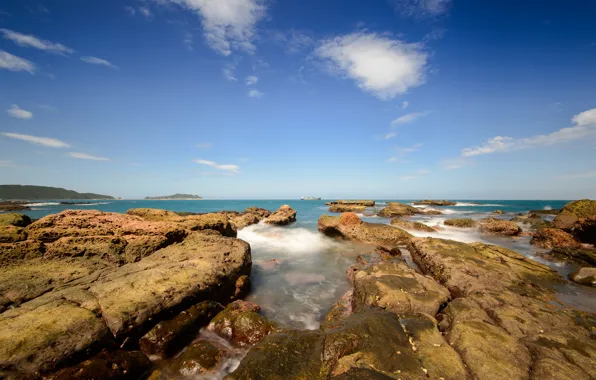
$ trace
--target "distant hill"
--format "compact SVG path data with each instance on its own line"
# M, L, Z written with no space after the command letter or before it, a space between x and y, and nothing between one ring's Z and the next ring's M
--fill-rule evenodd
M105 195L90 193L79 193L75 191L52 187L23 185L0 185L0 199L4 199L8 200L12 199L27 200L57 200L66 199L70 200L87 199L114 199L113 197Z
M168 196L152 197L146 197L145 200L202 200L203 198L197 195L185 194L175 194L173 195Z

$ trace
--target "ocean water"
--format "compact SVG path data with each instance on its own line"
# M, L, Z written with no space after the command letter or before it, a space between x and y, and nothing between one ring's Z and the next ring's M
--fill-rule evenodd
M261 207L274 211L285 203L297 210L297 222L289 226L279 227L262 224L253 225L239 231L238 237L250 243L252 250L253 264L251 277L253 289L247 299L260 305L265 316L285 326L303 329L317 329L325 315L332 306L350 287L345 274L348 267L355 262L357 255L374 251L374 247L333 240L319 233L317 229L318 218L323 214L330 214L324 200L318 201L283 200L227 200L171 201L119 200L115 201L92 201L87 205L59 205L57 201L37 202L27 214L36 219L68 209L94 209L111 212L124 212L129 209L146 207L189 212L211 212L225 210L242 211L251 206ZM445 226L443 220L460 217L476 219L495 217L508 220L520 213L532 210L559 209L569 201L460 200L455 206L437 207L420 207L440 209L445 214L434 216L419 215L410 219L441 228L441 232L431 233L409 231L416 236L430 236L467 242L483 242L506 247L550 266L565 276L577 268L572 265L548 261L539 255L545 251L530 245L530 237L502 237L483 234L471 229L462 229ZM558 297L561 302L589 312L596 312L596 289L569 283L558 288ZM376 211L384 207L389 200L377 200L377 207L368 209L360 215L363 220L376 223L389 223L391 219L373 216ZM234 369L244 353L240 353L226 362L215 378L221 378ZM491 214L498 209L506 213L502 215ZM412 200L397 200L406 204ZM408 252L404 248L403 253L407 259ZM554 216L544 215L545 220ZM524 230L529 227L521 225Z

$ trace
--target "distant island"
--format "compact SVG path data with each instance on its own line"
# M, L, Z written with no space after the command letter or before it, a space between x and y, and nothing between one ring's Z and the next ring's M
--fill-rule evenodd
M69 200L90 199L113 200L114 198L110 196L92 193L81 193L71 190L60 188L42 186L20 185L0 185L0 199L7 200Z
M200 200L204 199L201 196L188 194L175 194L173 195L168 196L150 197L145 197L145 200Z
M319 197L301 197L301 200L321 200L321 198Z

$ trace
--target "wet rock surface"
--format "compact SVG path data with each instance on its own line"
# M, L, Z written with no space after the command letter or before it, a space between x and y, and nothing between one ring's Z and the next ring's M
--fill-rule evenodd
M277 211L273 212L270 216L266 218L264 222L268 224L277 225L285 225L290 224L296 221L296 216L297 212L288 205L282 205Z
M596 268L592 267L585 267L581 268L570 275L570 279L575 282L583 285L596 286Z
M329 207L329 212L337 213L352 212L363 212L365 211L367 207L362 205L344 204L334 204Z
M43 378L49 380L74 380L105 379L129 380L144 378L151 367L151 363L147 357L141 352L137 351L116 351L114 352L103 352L98 355L75 366L63 369L51 375Z
M559 228L574 235L578 240L584 243L596 244L596 201L587 199L584 199L571 202L564 206L553 222L553 227Z
M544 228L536 231L533 236L531 243L532 244L542 248L581 248L581 243L575 239L572 235L562 230L551 228Z
M465 219L449 219L444 221L444 224L448 226L456 227L461 228L475 228L479 226L479 224L476 220L469 219L463 218Z
M411 234L398 228L383 224L379 224L363 222L355 213L344 213L338 217L324 215L319 218L318 223L318 230L329 237L345 239L365 243L371 243L386 246L394 246L406 244L412 236Z
M522 230L517 223L509 221L499 219L491 218L487 218L479 221L479 230L482 232L489 233L497 235L506 236L516 236L520 234Z
M172 362L167 368L172 373L187 377L194 377L211 373L218 367L229 353L226 347L211 341L205 340L198 340L190 345L176 358Z
M428 232L437 232L435 229L421 222L409 221L397 218L391 219L391 225L402 229L419 231Z
M388 205L379 212L379 216L386 217L395 217L410 216L420 214L424 214L424 211L418 208L408 205L396 202L388 202Z

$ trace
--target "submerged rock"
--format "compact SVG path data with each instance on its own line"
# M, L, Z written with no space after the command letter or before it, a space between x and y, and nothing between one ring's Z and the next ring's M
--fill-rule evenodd
M164 357L172 354L193 339L194 334L203 326L208 324L211 319L224 308L218 302L204 301L182 312L172 319L160 322L139 340L139 344L142 351L147 355Z
M211 372L219 366L225 357L229 354L227 349L221 345L211 341L202 340L198 340L186 348L172 363L168 365L168 369L173 372L186 377L191 377L205 375Z
M441 206L453 206L457 204L457 202L445 200L423 200L416 202L412 202L412 204L417 205L422 205Z
M396 202L388 202L388 206L384 208L379 212L379 216L386 217L393 217L410 216L418 214L424 214L424 211L412 206Z
M266 336L277 329L276 325L257 313L261 308L256 304L244 301L238 300L231 303L221 312L214 317L207 327L208 330L214 332L222 337L239 346L250 346L256 344Z
M552 222L544 220L538 214L532 213L528 213L528 214L517 216L511 219L512 222L523 223L521 224L529 225L531 229L536 230L543 228L547 228L551 226Z
M589 268L581 268L570 275L570 279L575 282L584 285L596 286L596 268Z
M78 380L101 379L130 380L135 380L141 378L147 374L151 367L151 363L147 357L141 352L137 351L116 351L114 352L103 352L94 357L75 366L63 369L51 375L43 378L49 380Z
M466 370L458 355L445 341L436 327L435 321L429 316L422 314L412 314L401 317L387 311L377 310L355 314L343 320L334 328L315 331L304 330L283 331L271 334L251 349L236 371L229 375L230 379L276 378L289 379L309 379L348 378L365 370L367 378L382 378L382 374L390 374L406 379L431 378L460 379L468 377Z
M444 224L448 226L456 227L461 228L475 228L479 226L479 224L477 221L467 218L459 219L455 218L457 219L449 219L444 221Z
M571 235L567 233L562 230L553 228L544 228L536 231L530 243L539 247L544 248L580 248L581 244Z
M324 215L319 218L318 223L318 230L329 237L340 238L365 243L369 243L387 246L393 246L406 244L412 236L411 234L398 228L383 224L368 223L364 222L354 213L344 213L337 217Z
M480 231L493 234L505 236L516 236L520 234L522 230L515 222L507 221L499 219L491 218L487 218L479 221L480 227Z
M278 225L286 225L292 223L296 221L296 216L297 212L288 205L284 205L280 207L280 208L265 219L265 223L269 224Z
M437 232L435 229L425 224L420 222L410 221L403 220L403 219L396 218L391 220L391 225L404 229L408 230L412 230L426 232Z
M583 243L596 244L596 201L587 199L580 200L571 202L564 206L553 222L553 227L562 229L570 233Z

